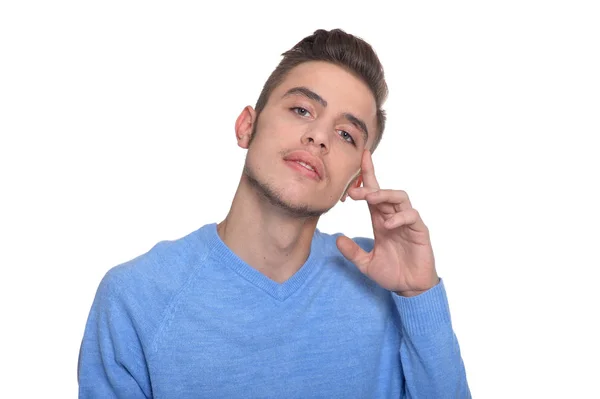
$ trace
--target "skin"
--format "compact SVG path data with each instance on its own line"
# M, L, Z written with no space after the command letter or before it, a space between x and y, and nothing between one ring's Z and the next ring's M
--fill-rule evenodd
M337 242L339 251L364 273L384 288L404 296L415 296L439 283L428 230L417 211L413 209L406 193L400 190L381 190L376 178L370 151L376 132L376 102L368 87L359 79L342 68L326 62L306 62L292 69L281 84L274 90L259 117L250 105L243 109L235 124L236 139L240 147L248 150L244 169L228 215L218 226L218 233L225 244L245 262L276 282L282 283L298 271L308 258L311 242L319 217L347 197L367 202L371 214L374 236L374 249L368 254L347 237L340 237ZM324 174L317 181L290 167L284 158L293 151L305 151L322 161Z

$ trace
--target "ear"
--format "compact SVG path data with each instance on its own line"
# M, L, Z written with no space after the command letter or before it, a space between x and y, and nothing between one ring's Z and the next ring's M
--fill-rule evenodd
M254 130L254 126L256 119L256 111L250 106L246 106L242 111L238 117L236 121L235 126L236 137L238 144L241 148L248 149L252 134Z
M362 169L359 169L359 170L355 176L348 184L340 200L345 203L345 201L348 196L348 190L352 188L356 188L361 186L363 181L362 178L362 172L361 174Z

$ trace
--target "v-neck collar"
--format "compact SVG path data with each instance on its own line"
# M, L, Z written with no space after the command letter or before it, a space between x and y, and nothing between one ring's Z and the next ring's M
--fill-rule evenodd
M284 301L300 288L314 272L318 265L319 251L320 253L319 242L320 231L316 229L311 245L310 253L308 258L301 268L285 282L279 283L269 278L254 268L249 265L236 255L221 239L217 231L217 224L213 223L206 226L209 248L215 258L229 268L246 280L279 301Z

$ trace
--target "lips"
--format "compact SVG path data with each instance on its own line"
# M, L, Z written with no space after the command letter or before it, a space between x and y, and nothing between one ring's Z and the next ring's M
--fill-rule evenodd
M324 166L321 160L313 155L306 151L293 151L283 158L284 160L290 162L296 162L303 167L310 171L311 169L317 176L318 180L323 180L324 176Z

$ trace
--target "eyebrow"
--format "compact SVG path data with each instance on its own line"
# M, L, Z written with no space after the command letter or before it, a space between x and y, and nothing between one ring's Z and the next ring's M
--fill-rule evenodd
M319 95L313 91L305 87L295 87L288 90L282 97L283 98L293 95L298 94L304 96L317 102L323 106L323 107L327 107L328 102ZM350 113L344 113L343 116L360 130L361 130L364 142L366 143L368 139L368 130L366 125L363 120L362 120Z
M302 95L316 101L322 105L323 107L327 107L328 102L321 97L321 96L309 89L305 87L295 87L290 89L281 97L283 98L287 97L291 95L298 94Z

